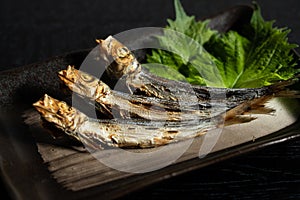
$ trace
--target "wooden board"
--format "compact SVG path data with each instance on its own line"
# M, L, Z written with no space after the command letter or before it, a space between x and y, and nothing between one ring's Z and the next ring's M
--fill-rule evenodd
M33 135L37 141L38 150L52 175L56 179L58 183L70 190L77 191L109 183L118 180L133 176L137 176L141 172L149 172L160 169L160 166L167 166L166 162L178 157L172 165L187 161L195 158L202 159L208 154L220 152L232 147L248 142L255 142L255 140L289 126L297 120L299 114L296 110L300 107L298 101L290 99L283 99L277 98L268 103L268 106L273 108L277 111L271 115L256 115L257 119L251 122L243 124L229 126L221 129L217 129L210 131L205 135L192 140L167 145L162 147L146 149L129 149L125 150L117 149L101 149L94 153L90 153L82 146L76 146L70 145L60 146L64 143L64 139L55 144L55 139L49 136L49 131L43 127L38 113L34 111L29 111L25 114L26 122L29 126ZM98 158L103 158L112 162L117 162L122 161L121 164L114 164L117 168L109 167ZM130 154L137 154L146 155L141 158L131 157ZM182 150L187 148L180 157L179 155ZM158 152L151 157L147 155L153 153Z

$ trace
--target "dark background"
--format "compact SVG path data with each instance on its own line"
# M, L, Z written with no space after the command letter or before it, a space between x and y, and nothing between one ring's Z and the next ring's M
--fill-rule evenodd
M174 18L173 0L132 0L128 1L116 0L103 1L97 0L54 0L50 1L34 0L29 1L1 0L0 5L0 70L6 70L46 59L53 56L76 50L96 47L95 38L103 38L132 28L152 26L159 27L166 25L166 18ZM143 190L128 195L126 199L168 198L174 196L183 198L212 199L300 199L300 140L294 140L269 147L188 173L148 187ZM280 27L288 26L292 31L289 38L291 42L300 44L300 11L299 1L295 0L274 1L270 0L257 0L262 9L263 15L267 20L276 19L276 25ZM209 16L221 10L237 4L251 4L251 0L181 0L187 13L201 18ZM9 198L4 193L3 197Z

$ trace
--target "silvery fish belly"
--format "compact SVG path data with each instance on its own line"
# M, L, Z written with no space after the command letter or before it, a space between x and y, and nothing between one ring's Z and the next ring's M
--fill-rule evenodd
M33 104L34 106L41 115L43 119L53 124L58 128L62 130L67 134L73 137L92 148L99 148L104 145L119 147L130 148L135 147L146 148L159 146L167 144L171 142L176 142L205 134L209 130L218 127L222 123L217 120L219 119L211 120L198 120L182 122L164 122L133 120L97 120L88 118L85 114L74 108L69 106L64 102L45 95L42 99Z
M78 70L68 65L68 68L59 72L59 76L63 83L67 86L74 92L75 92L81 96L87 97L93 101L97 102L96 107L101 113L104 109L104 113L110 115L107 117L112 118L117 117L116 112L122 118L130 118L132 117L158 121L177 121L211 118L226 112L225 111L229 108L222 102L224 101L212 103L208 101L199 102L196 100L192 103L181 102L168 100L152 97L148 97L120 92L112 90L104 83L100 80L93 76L84 72Z

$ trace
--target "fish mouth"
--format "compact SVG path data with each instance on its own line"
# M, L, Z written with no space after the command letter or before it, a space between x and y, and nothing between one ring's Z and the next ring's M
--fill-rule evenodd
M75 71L74 68L75 70L74 66L70 66L70 64L67 68L67 69L59 71L58 73L58 77L67 85L71 84L75 84L76 80L78 80L78 76ZM73 79L69 78L72 77Z
M82 72L78 70L71 66L68 66L68 68L59 72L58 71L58 76L64 83L67 87L80 96L89 98L94 99L105 96L106 95L110 93L110 88L104 83L95 77L84 72Z
M69 106L64 102L53 98L46 94L45 93L44 97L37 101L38 102L33 103L33 105L36 109L41 115L44 118L48 121L51 122L53 122L59 125L61 121L68 120L66 117L68 115L73 113L71 112L74 112L74 110L72 110L70 106Z
M64 131L66 130L75 131L78 124L79 127L83 122L87 120L86 116L74 108L68 105L67 104L66 102L55 99L46 94L45 94L43 98L36 102L32 104L40 114L44 120L54 124L56 127ZM76 137L75 135L71 134L71 136Z
M37 101L38 102L33 103L33 106L40 112L44 114L45 113L51 113L56 114L59 110L60 109L58 103L59 101L53 98L46 94L45 93L44 97Z
M68 87L73 91L79 94L80 95L86 95L89 88L85 85L81 83L80 82L80 78L78 73L75 69L74 67L69 65L66 70L62 70L58 72L58 76L64 84Z

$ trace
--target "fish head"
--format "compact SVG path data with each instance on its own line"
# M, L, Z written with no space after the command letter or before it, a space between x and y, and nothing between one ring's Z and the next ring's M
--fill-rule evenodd
M76 109L68 105L67 104L66 102L55 99L46 94L45 94L43 98L33 104L33 105L45 120L53 124L60 129L61 129L68 132L75 132L76 128L85 121L87 120L87 117Z
M107 85L95 77L91 75L81 71L74 68L74 66L68 66L66 70L63 70L58 73L59 78L63 81L65 85L69 87L72 91L82 96L84 96L94 100L100 98L101 98L109 94L111 90L110 89Z
M99 44L101 48L101 49L105 51L107 55L111 56L114 60L116 64L117 65L113 65L112 69L109 69L111 74L118 74L119 77L126 75L132 74L132 73L140 71L141 67L140 63L137 60L132 52L125 46L113 37L109 36L104 40L96 40Z

